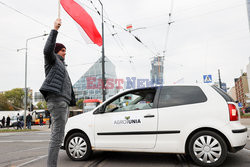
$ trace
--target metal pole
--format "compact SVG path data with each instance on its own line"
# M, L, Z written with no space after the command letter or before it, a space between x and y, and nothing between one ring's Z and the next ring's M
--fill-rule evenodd
M61 15L60 8L60 0L58 0L58 18L60 18L60 13Z
M24 115L23 119L24 118L23 122L24 120L24 127L26 130L26 117L27 103L27 52L28 48L27 47L29 38L28 40L27 38L26 43L26 47L25 51L26 49L25 56L25 99L24 108L25 106Z
M220 69L218 69L219 81L219 88L223 89L222 88L222 86L220 74Z
M25 51L26 49L25 56L25 94L24 109L24 118L23 116L24 120L23 120L24 122L24 128L26 128L26 120L27 104L27 93L28 95L27 88L27 60L28 52L27 54L28 50L28 42L29 40L41 37L48 35L48 34L45 33L45 34L38 36L30 38L29 37L26 41L26 46ZM18 51L21 49L17 50Z
M104 46L104 21L103 17L104 19L103 12L103 5L101 1L99 0L100 3L102 7L102 79L103 83L102 88L102 93L103 101L107 100L106 99L105 94L106 96L106 91L105 84L106 86L105 71L105 61Z

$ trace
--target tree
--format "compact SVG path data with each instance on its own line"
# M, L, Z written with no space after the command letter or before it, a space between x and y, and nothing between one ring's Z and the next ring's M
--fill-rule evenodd
M47 109L47 106L46 101L40 101L36 104L38 109Z
M4 110L8 111L9 110L13 110L13 107L8 103L7 99L4 94L0 94L0 111L4 111Z
M10 103L14 106L18 108L22 108L23 107L24 91L22 88L16 88L9 91L6 91L5 94L4 94L7 99L8 102Z
M85 99L79 99L76 103L76 104L80 110L81 109L83 108L83 100Z

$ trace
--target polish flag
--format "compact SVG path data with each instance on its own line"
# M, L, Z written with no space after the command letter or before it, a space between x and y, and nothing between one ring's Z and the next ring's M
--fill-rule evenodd
M60 2L65 11L76 21L80 33L87 43L98 44L96 45L101 46L102 44L102 38L95 25L90 15L85 11L80 2L78 2L75 0L60 0Z

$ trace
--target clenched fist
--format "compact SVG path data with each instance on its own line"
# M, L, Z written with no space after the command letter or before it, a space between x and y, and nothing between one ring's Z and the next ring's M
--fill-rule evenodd
M60 28L61 24L61 19L59 18L58 17L54 23L54 29L57 30Z

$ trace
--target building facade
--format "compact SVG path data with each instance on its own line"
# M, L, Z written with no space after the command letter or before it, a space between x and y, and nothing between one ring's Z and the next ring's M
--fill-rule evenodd
M73 87L75 94L76 100L83 99L98 99L102 100L102 85L99 84L102 84L102 65L101 61L102 59L100 58L93 64L85 74L81 76L79 80L73 85ZM117 79L116 73L115 66L106 56L105 59L105 75L106 81L109 79L113 80ZM112 88L112 86L106 89L106 99L114 95L118 92L115 86L115 84Z
M247 75L248 76L250 76L250 56L249 58L249 62L247 66L246 65ZM248 88L250 88L250 78L248 77L247 78L248 84Z
M162 56L157 56L156 58L155 56L151 62L151 67L150 76L152 84L162 84L164 83L163 79L164 63L164 57Z
M235 100L233 101L237 101L236 93L235 86L233 86L228 92L228 94Z
M240 77L235 79L235 89L236 93L237 101L241 103L244 108L250 106L250 98L247 97L247 95L249 92L249 90L247 78L247 73L243 73Z

